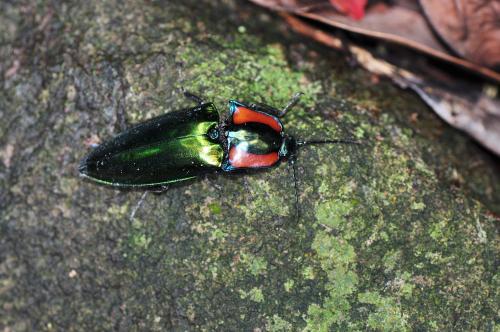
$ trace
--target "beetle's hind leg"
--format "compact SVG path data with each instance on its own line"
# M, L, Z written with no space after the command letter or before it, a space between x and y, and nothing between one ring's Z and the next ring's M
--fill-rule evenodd
M133 220L137 212L142 205L148 193L150 192L157 195L163 193L167 191L169 187L165 185L163 185L157 188L151 189L144 191L140 198L138 202L133 209L130 215L130 220Z
M130 215L130 220L133 220L139 208L140 208L144 201L148 192L149 191L145 191L141 196L141 197L138 202L132 210L131 214Z

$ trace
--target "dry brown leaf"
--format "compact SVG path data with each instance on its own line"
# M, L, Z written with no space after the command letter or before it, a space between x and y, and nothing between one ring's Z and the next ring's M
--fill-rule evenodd
M357 21L349 18L336 11L327 0L250 0L255 3L277 11L289 13L323 23L327 25L369 37L396 43L419 51L431 56L473 72L500 83L500 73L489 68L459 57L450 53L433 31L418 6L417 0L400 0L394 1L394 5L390 6L380 3L367 8L366 14L363 20ZM495 49L489 45L488 50Z
M475 63L493 68L500 68L500 1L492 0L420 0L423 10L433 27L452 50L461 56Z
M328 32L320 30L301 19L295 16L287 14L281 14L295 30L329 46L337 49L348 50L358 63L370 72L389 77L400 87L412 89L444 120L453 126L464 131L495 153L500 156L500 101L483 93L483 86L448 78L445 73L441 73L441 81L437 81L431 71L421 72L400 68L382 59L376 57L369 51L351 42L347 42Z
M496 68L498 63L495 59L500 48L493 26L499 26L499 22L493 18L493 23L488 19L482 25L475 21L464 21L464 17L472 15L469 5L476 4L476 13L487 17L493 10L485 11L495 0L471 0L461 12L429 15L429 22L422 12L418 0L393 0L390 5L382 1L373 3L368 7L365 18L358 22L340 14L325 0L250 0L256 3L278 11L296 31L300 32L334 48L349 51L359 64L372 73L389 77L399 86L412 89L444 120L453 126L464 131L498 155L500 155L500 102L497 96L499 87L490 85L492 93L484 93L487 81L500 83L500 73L452 54L449 49L432 29L430 24L435 24L438 31L449 43L454 43L457 53ZM335 28L376 39L391 42L384 47L391 49L384 55L374 56L376 49L358 45L334 34ZM429 4L436 6L449 2L456 4L462 4L461 0L446 0L440 1L422 0L429 11ZM400 54L392 45L399 45L420 51ZM471 33L471 29L483 33L482 38L470 36L463 31ZM438 19L448 14L456 18ZM429 61L425 55L438 59L438 61ZM475 79L471 79L471 72L478 75ZM325 25L313 24L317 21ZM452 65L445 67L444 62Z

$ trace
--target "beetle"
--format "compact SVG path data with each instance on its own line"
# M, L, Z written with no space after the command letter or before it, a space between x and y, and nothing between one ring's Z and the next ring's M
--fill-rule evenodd
M219 171L234 172L245 170L270 168L287 159L293 161L298 147L310 144L339 143L358 144L351 140L321 140L301 141L287 134L280 119L298 102L301 93L295 94L289 103L281 110L262 104L247 104L234 100L229 100L229 117L222 122L214 104L192 94L185 92L185 96L199 103L195 107L168 113L135 125L93 149L80 163L79 171L82 176L102 184L118 187L153 189L196 178L208 173Z

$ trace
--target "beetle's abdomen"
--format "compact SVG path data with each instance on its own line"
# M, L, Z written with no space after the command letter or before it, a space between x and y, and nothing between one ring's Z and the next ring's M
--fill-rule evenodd
M212 142L205 136L188 136L180 138L172 139L141 147L112 149L107 149L90 154L80 171L95 180L113 185L124 186L150 186L179 181L195 177L206 171L220 168L223 157L223 151L220 145Z
M102 183L118 186L154 186L186 180L220 168L222 164L224 156L222 145L217 137L218 129L218 114L211 104L206 104L194 109L170 113L137 125L98 147L89 154L82 162L80 168L81 174Z

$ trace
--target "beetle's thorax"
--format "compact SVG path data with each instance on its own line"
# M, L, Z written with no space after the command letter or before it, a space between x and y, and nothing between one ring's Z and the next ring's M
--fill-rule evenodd
M228 150L226 158L226 170L230 170L246 168L260 168L273 166L280 160L279 151L282 145L283 138L279 133L264 125L259 123L247 123L240 125L231 125L227 127L225 135L227 140Z
M231 171L239 169L250 169L271 167L276 165L283 159L287 158L292 145L289 137L285 136L283 126L277 115L277 111L254 104L246 105L236 101L229 101L230 117L225 125L224 133L226 148L226 152L222 168L227 171Z

